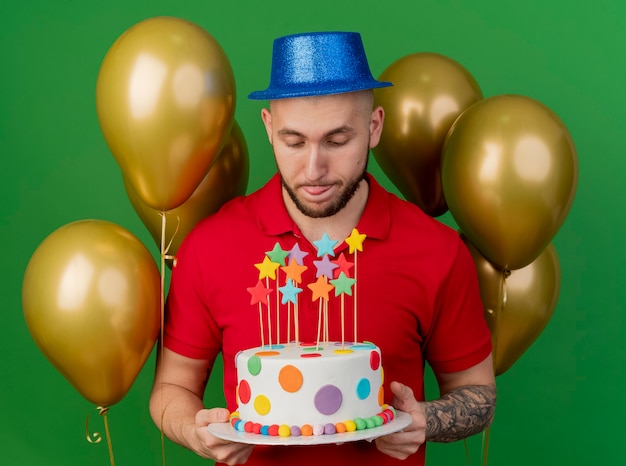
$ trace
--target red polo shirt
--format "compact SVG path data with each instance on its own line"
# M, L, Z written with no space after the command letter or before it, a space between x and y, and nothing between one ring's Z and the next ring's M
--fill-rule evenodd
M484 320L475 268L470 255L457 232L425 214L417 207L384 190L373 177L368 176L370 188L368 202L356 229L366 237L356 259L342 238L338 240L333 261L343 252L348 262L356 262L349 275L357 280L351 296L343 294L346 341L353 340L353 299L357 298L357 337L359 341L372 341L381 348L385 373L386 402L391 402L390 382L395 380L410 386L418 400L424 400L424 361L428 362L435 372L453 372L467 369L485 359L491 351L490 333ZM261 190L227 203L218 213L204 220L187 236L177 254L178 264L173 270L168 299L164 344L170 349L187 357L213 359L222 351L224 363L224 391L229 410L235 410L236 372L233 359L240 350L261 345L258 304L251 304L251 294L246 290L259 282L259 270L255 265L263 262L266 253L278 243L282 250L289 251L296 243L305 254L302 262L309 268L303 273L298 296L300 341L316 341L319 308L307 284L315 282L317 250L301 233L287 212L282 199L280 180L276 174ZM392 465L400 463L377 451L372 442L350 442L342 445L256 448L248 464L272 464L317 465L325 458L332 458L333 465L349 461L358 464ZM269 280L273 343L287 339L287 306L280 304L276 280ZM340 318L341 300L331 292L329 302L330 340L342 340ZM421 449L403 464L423 464L425 448ZM277 278L281 287L285 284L279 268ZM295 333L292 315L290 335L293 340ZM269 333L265 322L265 343L269 342Z

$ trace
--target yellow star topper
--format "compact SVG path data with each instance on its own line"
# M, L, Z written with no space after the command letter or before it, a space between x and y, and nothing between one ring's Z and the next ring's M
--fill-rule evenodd
M354 228L351 233L349 237L344 240L349 246L349 253L352 254L356 250L363 252L363 247L362 243L366 238L366 234L360 234L357 228Z
M259 280L264 279L262 278L268 277L272 279L272 280L276 280L276 271L280 264L276 262L271 261L268 256L265 256L263 262L261 263L254 264L259 271Z

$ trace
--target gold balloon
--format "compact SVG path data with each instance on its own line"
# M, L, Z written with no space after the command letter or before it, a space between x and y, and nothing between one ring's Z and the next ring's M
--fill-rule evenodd
M578 165L575 149L570 134L560 119L544 105L528 97L513 95L503 95L485 99L475 104L460 116L451 129L443 149L442 174L445 197L452 215L462 231L490 262L502 269L512 270L526 266L536 258L552 239L562 224L573 202L578 178Z
M129 29L116 40L102 62L97 81L97 112L104 137L123 174L130 182L142 200L152 208L163 211L178 207L189 197L203 178L224 143L231 127L235 105L235 86L232 68L222 48L211 35L197 25L181 19L169 17L157 17L142 21Z
M227 142L207 174L193 193L182 205L166 213L166 226L164 238L164 247L170 243L167 255L175 255L183 240L199 220L215 212L227 201L246 192L249 172L249 160L248 151L244 136L239 126L235 120ZM162 227L162 214L144 203L125 177L124 184L128 197L136 212L153 237L157 245L161 247Z
M481 296L485 310L485 318L492 334L495 375L500 375L507 371L526 351L543 331L551 318L557 303L561 285L561 272L557 252L552 242L545 249L531 264L508 273L498 269L486 259L471 242L464 238L476 265L480 286Z
M464 67L450 58L433 53L415 53L404 57L391 64L381 75L379 79L392 82L394 87L375 91L375 103L385 108L385 123L379 145L372 151L381 168L407 200L419 206L430 216L438 216L448 211L441 183L441 151L446 134L457 117L467 108L482 98L482 93L476 81Z
M30 333L41 351L62 375L89 401L101 407L113 405L123 398L136 378L154 346L160 327L160 274L152 256L141 242L126 230L112 223L98 220L84 220L65 225L52 233L39 245L29 261L23 281L22 300L24 315Z

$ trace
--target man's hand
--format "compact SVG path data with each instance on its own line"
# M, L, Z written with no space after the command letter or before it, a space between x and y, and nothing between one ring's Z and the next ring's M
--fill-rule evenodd
M392 382L390 387L394 396L392 406L411 415L412 423L403 431L376 439L377 448L384 453L395 458L404 459L416 452L425 441L444 442L452 442L477 434L489 426L493 418L496 401L495 377L493 371L492 358L490 354L486 359L466 370L457 372L436 374L441 394L439 399L427 402L417 402L411 388L397 382Z
M229 421L229 410L222 408L215 408L211 409L203 409L198 412L195 417L195 422L192 435L196 438L191 442L197 455L230 465L242 464L246 462L251 453L254 446L220 439L209 433L208 429L208 425L214 423L221 423Z
M377 438L375 441L377 448L382 452L394 458L404 460L409 456L417 452L419 448L425 441L426 418L422 406L415 398L413 392L410 387L394 381L390 386L391 390L394 395L392 406L399 410L407 413L411 415L412 421L410 425L403 430L395 433Z
M202 398L206 387L207 378L213 364L213 360L189 358L165 348L157 357L157 369L150 401L150 412L154 422L170 440L191 450L201 456L231 465L246 463L254 446L219 439L208 432L208 425L214 423L224 423L229 421L229 411L224 408L205 409Z

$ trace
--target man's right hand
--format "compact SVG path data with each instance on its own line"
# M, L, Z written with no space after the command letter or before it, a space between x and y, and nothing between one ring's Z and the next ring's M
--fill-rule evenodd
M198 455L229 465L244 464L248 459L255 445L246 444L224 440L214 436L208 430L208 424L217 423L229 422L229 410L222 408L214 408L212 409L201 409L196 415L193 435L196 441L190 442Z

